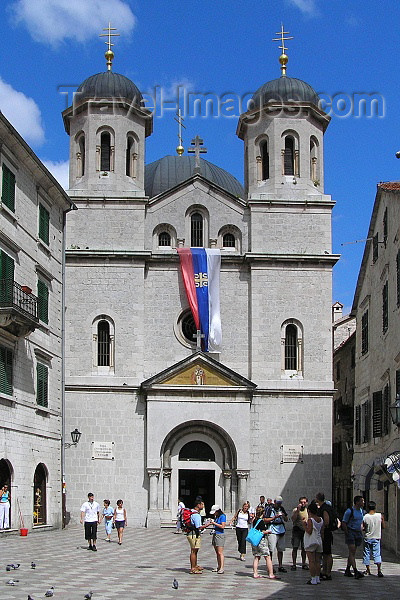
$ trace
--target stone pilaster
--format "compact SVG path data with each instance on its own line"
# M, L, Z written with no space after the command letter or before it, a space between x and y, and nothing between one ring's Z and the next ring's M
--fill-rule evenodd
M232 502L231 489L232 471L228 470L223 470L224 484L224 513L232 513Z
M247 499L247 480L249 476L250 472L249 470L237 470L236 472L238 480L238 506L242 506L242 505Z

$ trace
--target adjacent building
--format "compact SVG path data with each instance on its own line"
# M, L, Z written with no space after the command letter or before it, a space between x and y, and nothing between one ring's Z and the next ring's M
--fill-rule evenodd
M11 491L9 521L1 524L7 528L57 526L61 525L61 451L63 380L62 372L63 284L63 248L65 213L71 209L72 203L61 187L6 118L0 112L0 446L0 487L7 483Z
M383 535L383 544L396 552L400 553L400 489L395 480L400 472L400 441L399 430L400 418L396 417L394 404L400 393L400 354L399 350L400 296L400 182L387 182L378 184L366 245L358 279L352 311L357 320L356 347L354 430L354 453L353 457L354 479L354 492L364 494L366 499L376 500L379 509L384 513L388 526Z
M333 338L334 342L333 355L333 373L335 388L333 403L333 435L332 458L332 477L333 499L334 505L341 516L352 503L353 491L353 440L355 387L356 347L356 319L350 315L343 316L342 312L343 306L340 302L336 302L333 306Z

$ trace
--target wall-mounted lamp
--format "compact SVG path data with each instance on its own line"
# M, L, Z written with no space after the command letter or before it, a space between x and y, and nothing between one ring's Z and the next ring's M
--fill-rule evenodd
M71 435L72 443L65 443L65 447L67 448L77 445L81 437L82 434L76 427L75 430L71 432Z
M395 425L400 425L400 395L398 394L397 393L395 402L389 407L390 412L392 420Z

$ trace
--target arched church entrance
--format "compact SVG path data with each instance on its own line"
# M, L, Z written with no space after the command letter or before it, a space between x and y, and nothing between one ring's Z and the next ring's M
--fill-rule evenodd
M196 496L200 495L205 503L205 508L208 515L213 504L218 504L229 514L232 510L234 488L232 480L236 467L236 450L233 442L229 435L220 427L212 423L203 421L190 421L182 424L171 431L164 441L162 448L162 459L164 484L163 495L163 510L168 512L171 518L175 518L178 498L182 498L187 507L193 507Z

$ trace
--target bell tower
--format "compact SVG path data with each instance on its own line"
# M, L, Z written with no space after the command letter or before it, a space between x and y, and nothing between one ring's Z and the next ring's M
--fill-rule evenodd
M109 23L101 37L105 36L107 48L105 54L107 70L89 77L79 87L74 95L73 104L62 113L65 129L70 137L70 161L69 190L90 190L92 195L123 192L133 195L144 195L144 174L145 138L152 133L152 115L144 106L143 97L135 84L125 76L112 72L112 65L114 57L112 38L118 35Z
M236 134L245 142L245 187L249 197L255 197L273 194L305 195L303 193L316 194L323 194L324 187L323 174L323 135L331 119L319 107L319 97L309 84L301 80L286 76L288 59L286 41L292 39L282 27L274 41L280 41L281 54L279 60L281 67L281 77L263 84L253 95L251 109L241 115Z

